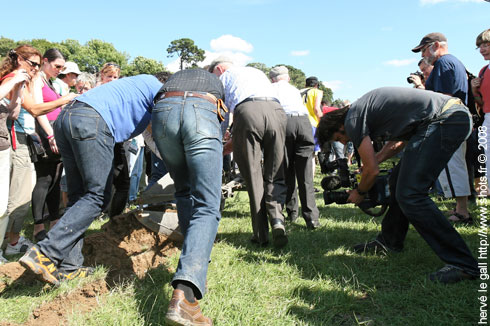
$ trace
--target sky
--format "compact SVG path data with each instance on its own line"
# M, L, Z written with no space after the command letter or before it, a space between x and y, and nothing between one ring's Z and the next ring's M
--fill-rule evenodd
M197 46L206 51L206 59L202 64L207 64L220 55L227 55L240 65L259 61L270 67L279 64L287 64L300 69L308 76L315 76L334 91L334 98L353 101L372 89L384 86L410 87L405 78L417 70L420 54L410 51L429 32L442 32L447 38L450 52L463 62L468 70L476 74L486 64L475 45L477 34L490 27L490 0L344 0L302 1L261 0L195 1L142 0L136 1L91 0L54 2L45 3L31 0L23 0L21 4L10 1L2 4L3 17L0 21L0 35L17 41L41 38L54 42L73 39L83 44L92 39L99 39L113 44L118 51L125 52L132 58L142 56L160 61L171 71L178 69L178 58L168 56L166 50L172 40L190 37Z

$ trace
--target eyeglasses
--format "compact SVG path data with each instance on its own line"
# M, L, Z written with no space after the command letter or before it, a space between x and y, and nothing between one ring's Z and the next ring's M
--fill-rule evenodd
M39 69L41 66L41 64L30 60L26 58L19 54L20 57L24 60L32 67L37 68Z
M65 66L61 65L54 65L55 68L59 70L63 68Z
M430 43L426 44L421 50L421 54L422 53L428 48L434 44L435 43Z

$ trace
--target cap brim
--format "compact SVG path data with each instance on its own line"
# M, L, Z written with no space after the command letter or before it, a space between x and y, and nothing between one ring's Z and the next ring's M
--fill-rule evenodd
M421 50L425 45L426 44L421 44L416 47L412 49L412 52L416 53L421 51Z

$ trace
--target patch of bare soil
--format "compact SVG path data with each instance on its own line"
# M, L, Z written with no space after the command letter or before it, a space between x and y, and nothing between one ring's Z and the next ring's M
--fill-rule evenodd
M88 236L85 239L83 250L85 261L84 265L92 266L99 265L103 265L109 268L108 281L117 281L135 275L140 278L144 277L147 271L163 264L168 256L172 255L177 250L175 242L170 240L164 235L150 231L137 221L135 216L136 212L130 212L130 213L117 216L102 226L102 231Z
M68 317L74 312L82 313L87 313L96 308L104 297L99 297L108 292L107 283L103 280L98 280L98 281L86 284L82 287L64 295L58 296L54 300L44 303L33 311L27 322L20 324L5 322L0 323L1 326L16 326L20 325L25 326L54 325L66 325Z
M83 253L85 258L84 265L88 266L105 265L109 270L106 281L111 284L135 276L139 278L144 277L147 271L165 263L166 259L177 250L177 244L165 236L146 229L135 217L136 212L131 212L113 218L101 227L101 231L87 236L84 241ZM98 305L98 296L107 292L107 285L104 279L96 282L87 284L82 288L63 296L58 297L53 300L42 305L34 311L32 315L24 325L63 325L66 321L67 316L72 313L73 309L83 313L88 312ZM0 293L8 289L10 284L32 284L36 282L35 274L25 270L18 262L0 265ZM0 322L0 326L11 326L16 324Z

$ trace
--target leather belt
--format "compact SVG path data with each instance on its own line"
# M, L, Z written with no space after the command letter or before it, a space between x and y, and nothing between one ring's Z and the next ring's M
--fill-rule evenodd
M172 97L185 97L183 98L190 97L196 97L204 99L212 103L212 104L216 104L217 102L217 98L213 95L209 93L203 93L188 91L172 91L170 92L166 92L160 99Z
M253 101L271 101L275 102L280 103L279 100L273 97L249 97L247 98L238 104L242 104L246 102Z

